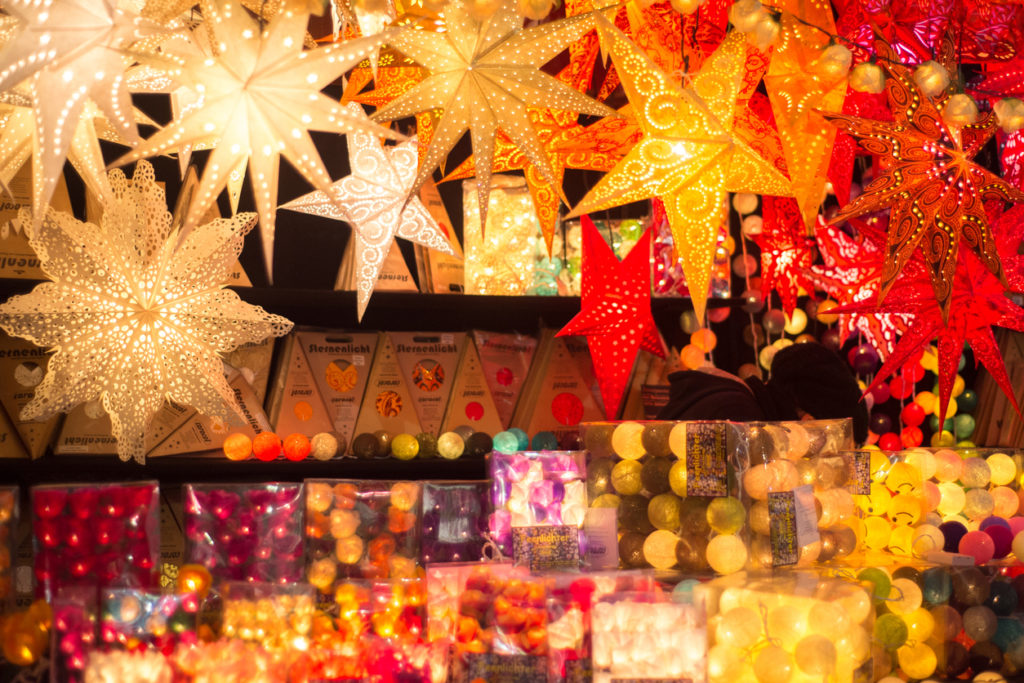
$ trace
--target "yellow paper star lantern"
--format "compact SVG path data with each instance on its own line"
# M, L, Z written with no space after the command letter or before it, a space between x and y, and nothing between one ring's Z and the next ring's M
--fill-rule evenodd
M374 135L359 131L349 134L348 139L351 174L333 184L327 192L316 191L285 204L281 208L348 222L352 226L356 249L357 296L358 316L361 321L378 278L381 268L396 235L448 254L454 253L444 232L424 206L418 196L411 194L417 171L417 143L415 137L394 147L384 147ZM359 109L359 105L349 104L350 108Z
M431 72L421 83L377 112L373 119L380 121L396 120L429 110L444 109L424 157L413 190L419 190L467 130L471 137L477 177L481 224L485 226L497 131L504 131L552 186L557 186L556 176L528 112L528 107L563 110L605 116L613 111L539 69L595 25L593 13L545 23L524 29L514 0L503 0L492 15L481 22L474 19L461 1L451 2L444 10L445 31L440 33L404 27L389 43Z
M722 223L727 192L742 192L789 196L791 191L789 180L731 132L746 52L743 36L731 33L706 61L688 89L677 85L620 31L607 22L601 22L598 30L615 66L644 135L641 140L612 171L601 179L572 211L573 217L653 197L663 200L698 319L703 319L718 233Z
M834 34L835 28L831 7L827 0L792 1L783 4L783 9L794 12L782 14L780 39L773 52L764 81L777 125L788 171L807 234L812 235L823 198L836 132L826 121L822 113L841 113L847 88L848 60L843 68L842 61L830 60L827 53L828 35L803 23L801 19ZM849 54L845 47L836 46L837 50Z
M326 191L332 182L309 135L310 130L344 133L365 129L390 137L399 136L349 111L320 91L386 41L388 34L356 39L312 50L303 50L303 38L309 17L308 7L286 6L264 27L237 4L226 3L205 19L213 32L215 57L202 58L191 51L175 54L169 48L166 53L180 63L178 79L199 94L198 103L115 163L119 165L188 146L217 141L207 162L194 199L184 219L184 234L195 226L242 163L248 163L268 274L272 276L273 246L280 156L286 158L314 188Z
M225 286L256 216L250 213L197 226L178 247L180 238L150 164L140 161L130 182L120 170L109 173L113 200L106 205L100 226L76 220L73 216L49 209L38 227L29 228L30 244L39 256L42 269L50 279L26 295L14 296L0 307L0 328L54 351L46 376L20 415L23 420L45 419L87 401L99 399L109 414L121 459L144 459L147 424L168 400L211 416L225 416L227 409L241 411L225 378L222 357L239 346L288 333L292 323L245 302ZM28 212L22 211L22 222L27 225Z

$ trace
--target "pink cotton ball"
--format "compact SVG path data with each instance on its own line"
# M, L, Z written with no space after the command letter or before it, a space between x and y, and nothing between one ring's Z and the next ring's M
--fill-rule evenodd
M1015 536L1023 531L1024 531L1024 516L1015 516L1007 519L1012 533Z
M961 538L958 547L960 553L974 557L976 565L983 565L989 561L994 557L995 549L995 544L992 537L986 531L970 531Z
M1001 559L1007 556L1010 552L1014 536L1013 532L1006 527L999 525L994 525L986 528L982 533L989 535L992 540L994 548L993 557L997 559Z

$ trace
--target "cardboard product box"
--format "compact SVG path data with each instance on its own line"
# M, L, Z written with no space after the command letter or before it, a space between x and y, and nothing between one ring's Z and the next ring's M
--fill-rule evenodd
M397 242L393 241L377 276L377 281L374 286L374 291L402 291L417 292L418 288L405 261ZM356 250L358 246L358 242L354 235L349 239L339 270L335 285L335 290L344 291L352 291L358 288L359 279L356 269Z
M575 336L563 337L567 351L578 364L581 376L590 388L597 405L603 414L605 414L600 386L595 373L589 347L585 337Z
M473 338L469 337L465 341L441 430L442 432L451 431L462 425L469 425L476 431L481 431L492 435L501 431L505 428L493 398L486 375Z
M518 401L536 351L538 342L535 337L516 333L497 333L474 330L472 334L476 344L485 377L504 429L509 428Z
M385 333L381 337L376 350L353 435L383 430L393 435L402 433L417 434L423 431L420 424L416 407L390 336Z
M39 423L20 420L21 411L34 397L36 387L41 383L45 375L50 355L48 351L25 340L0 333L0 405L6 413L7 421L12 425L26 452L33 460L43 455L51 442L60 422L60 416L56 415Z
M99 400L92 400L74 407L65 417L54 447L55 455L112 455L117 453L116 441L112 435L112 428L108 415Z
M380 337L379 333L354 333L339 331L313 331L302 330L296 333L297 343L304 354L313 377L315 386L332 424L332 431L341 436L346 444L351 442L371 370L371 365Z
M0 409L0 459L11 458L29 458L29 454L21 440L14 425L7 416L6 411Z
M226 360L227 364L239 371L252 389L258 400L262 403L266 397L273 354L276 340L272 338L267 338L261 342L243 345L227 355Z
M26 162L9 182L9 188L14 198L0 192L0 278L32 279L36 280L46 278L40 267L40 260L30 245L24 226L17 220L20 208L32 208L32 195L31 162ZM50 205L57 211L72 213L67 186L63 176L58 181Z
M467 336L465 332L444 333L424 332L389 332L389 337L393 346L400 368L410 393L422 431L438 436L443 422L459 360Z
M555 330L545 329L542 334L526 386L521 394L512 424L526 431L531 437L541 431L559 432L574 427L582 422L598 421L604 418L587 379L583 376L579 364L569 350L565 337L555 337Z
M449 216L436 186L432 181L428 180L419 191L420 198L425 207L444 232L454 252L452 255L430 249L422 245L416 244L414 249L421 290L426 293L462 293L464 289L464 260L463 253Z
M280 356L281 361L268 400L268 414L275 431L279 435L302 433L310 437L321 432L333 431L333 424L315 381L312 370L298 338L298 332L293 332L285 338Z

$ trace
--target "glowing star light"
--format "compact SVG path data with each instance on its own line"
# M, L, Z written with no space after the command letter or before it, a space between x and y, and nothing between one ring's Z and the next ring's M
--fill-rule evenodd
M213 31L216 56L204 58L193 50L177 55L169 48L167 54L181 63L179 81L191 85L201 99L177 119L117 162L122 164L188 146L216 141L193 201L185 217L183 234L192 229L215 201L219 191L227 185L232 172L248 160L256 208L259 213L265 263L271 275L280 156L285 158L317 189L326 191L332 182L309 135L309 130L343 133L366 129L393 138L395 134L371 123L363 114L353 112L319 92L388 39L386 33L305 51L302 44L310 13L283 7L264 28L240 6L225 3L208 21Z
M645 136L610 173L603 177L578 204L570 215L580 215L656 196L663 200L698 319L703 319L717 241L727 192L748 192L773 195L791 195L789 180L732 133L737 96L745 68L746 45L744 36L731 33L695 76L692 89L679 87L621 32L604 22L598 27Z
M354 132L348 138L351 174L335 183L325 192L319 190L285 204L282 208L348 222L353 228L353 237L356 241L356 257L358 316L361 320L373 291L383 263L390 250L393 239L397 236L449 254L453 251L444 233L416 195L411 195L417 172L417 155L415 138L393 147L384 147L375 136L365 132ZM359 109L359 105L349 104L350 108Z
M581 311L557 335L586 335L607 418L616 418L638 351L642 348L664 358L664 349L650 310L651 282L650 250L651 246L651 229L647 229L621 263L588 217L584 216L581 221L582 233L582 286Z
M78 221L73 216L49 209L39 227L30 229L30 242L50 280L26 295L16 296L0 306L0 328L54 351L47 374L20 416L25 420L45 419L87 401L99 399L109 414L121 458L143 461L147 424L167 400L196 408L201 414L224 416L226 407L241 412L225 377L221 357L239 346L287 333L292 323L240 300L237 294L224 288L255 218L251 213L200 225L180 244L164 195L148 163L140 161L131 182L118 170L109 175L114 200L106 205L100 226Z
M139 139L125 73L133 62L126 52L135 41L156 31L158 27L141 19L136 12L120 9L113 0L5 0L3 7L17 22L7 27L11 35L0 48L0 94L24 83L28 83L35 121L33 177L33 211L39 221L54 191L70 148L75 151L76 166L90 190L105 200L110 196L100 151L92 125L94 117L84 110L88 105L97 107L122 140L130 143ZM78 124L85 118L86 127Z
M935 102L921 92L908 69L897 62L895 52L881 39L875 46L891 76L886 82L886 91L894 121L883 122L837 114L826 115L837 127L858 139L861 148L880 157L880 171L863 193L844 207L833 219L834 224L862 214L890 208L886 258L882 269L879 301L884 299L917 249L921 247L943 319L947 319L954 294L959 250L962 241L991 273L1001 280L1005 277L985 211L986 202L1024 201L1024 194L971 160L995 132L995 114L987 113L974 124L959 128L946 125Z
M429 110L444 109L424 157L413 189L417 191L441 163L466 130L470 131L478 184L481 225L485 225L497 130L505 132L551 185L556 185L556 175L528 113L527 107L550 108L603 116L613 111L539 69L594 26L594 15L586 14L522 29L522 16L517 12L515 0L504 0L490 17L478 23L460 1L449 3L443 13L446 31L439 33L404 27L389 43L430 71L429 77L373 115L376 120L396 120Z

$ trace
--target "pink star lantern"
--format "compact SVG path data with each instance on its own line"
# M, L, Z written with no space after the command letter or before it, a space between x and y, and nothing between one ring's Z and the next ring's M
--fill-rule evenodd
M619 262L588 216L582 216L582 292L581 311L559 332L558 336L579 335L587 338L607 417L611 420L617 415L638 351L642 348L664 358L664 349L650 310L651 284L651 229L647 229L623 261Z

